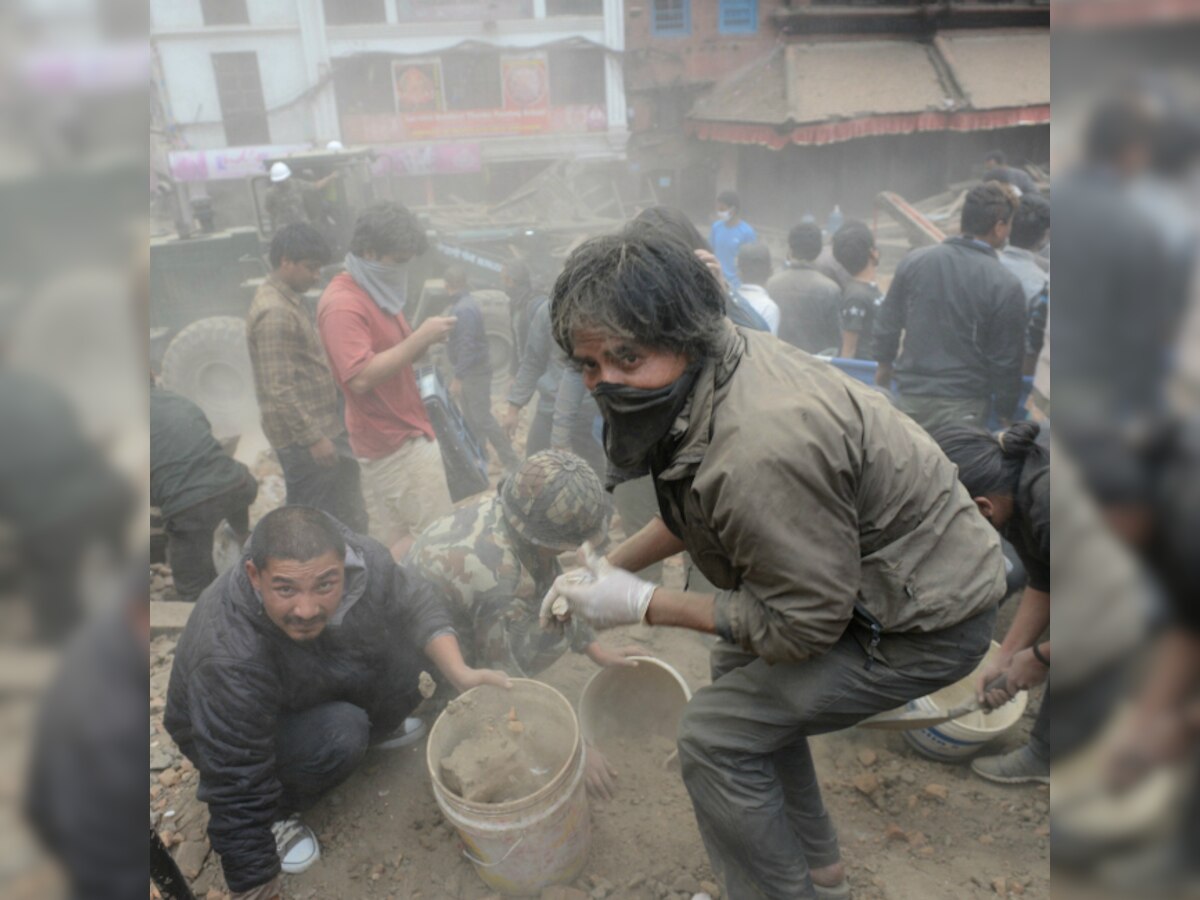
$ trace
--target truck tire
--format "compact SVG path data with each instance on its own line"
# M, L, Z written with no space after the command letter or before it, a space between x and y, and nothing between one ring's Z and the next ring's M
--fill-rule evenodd
M512 362L515 351L510 312L510 300L503 291L492 289L482 289L473 292L480 306L484 321L490 356L493 388L497 390L506 383L510 375Z
M247 347L245 320L230 316L216 316L195 321L178 333L169 344L163 357L162 378L164 387L190 399L202 409L212 425L214 434L219 440L241 434L257 426L259 415L256 400L253 375Z

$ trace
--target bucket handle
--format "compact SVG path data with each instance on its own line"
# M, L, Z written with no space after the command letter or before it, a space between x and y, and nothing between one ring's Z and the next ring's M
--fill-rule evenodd
M464 856L477 866L484 868L492 868L504 862L519 845L523 842L525 835L523 834L508 850L500 859L492 863L486 863L476 858L464 847L462 851Z

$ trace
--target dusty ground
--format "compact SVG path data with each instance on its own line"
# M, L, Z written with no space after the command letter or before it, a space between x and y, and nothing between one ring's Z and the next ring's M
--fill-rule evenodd
M1001 895L1049 897L1048 787L1002 787L975 778L966 765L946 765L921 758L898 733L854 729L812 741L827 804L837 825L856 900L950 900ZM322 843L322 860L305 874L284 877L288 898L459 898L477 900L491 895L463 854L458 837L442 818L431 793L422 744L401 750L372 752L361 769L306 816ZM588 866L572 891L543 894L558 900L691 898L694 891L711 888L712 874L676 767L655 773L626 773L615 800L592 803L593 843ZM206 809L195 798L197 775L161 728L162 713L175 639L159 636L151 645L150 804L152 822L168 842L199 898L227 898L218 860L205 839ZM614 645L633 644L672 664L695 691L708 682L707 638L689 631L639 628L617 630L604 639ZM569 654L540 676L575 703L595 667L585 657ZM256 510L259 514L283 499L269 460L254 467L264 484ZM1014 747L1025 739L1041 695L1033 700L1021 725L998 749ZM170 599L169 570L158 568L155 595ZM665 581L680 583L683 575L677 561L670 561Z
M1005 890L1035 898L1048 897L1048 788L994 786L973 777L968 768L930 762L909 749L899 734L855 729L813 741L826 799L839 828L845 858L858 900L935 900L995 895L993 883L1002 878ZM306 817L322 839L322 860L305 874L287 878L288 897L483 898L490 894L462 855L457 837L441 818L429 786L422 746L370 755L364 767ZM593 897L644 898L687 898L712 876L676 769L649 776L628 772L614 801L592 803L593 849L581 886ZM183 842L174 848L199 897L220 897L224 888L219 865L204 836L205 810L194 797L197 777L161 730L161 709L175 641L159 637L152 647L151 713L151 808L160 831ZM675 665L695 690L707 682L706 640L687 631L629 629L628 641ZM542 676L574 702L595 667L585 658L568 654Z

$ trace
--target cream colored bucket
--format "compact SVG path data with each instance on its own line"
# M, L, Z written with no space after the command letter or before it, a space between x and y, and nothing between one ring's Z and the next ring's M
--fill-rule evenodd
M583 871L590 849L590 816L584 782L584 757L579 725L571 705L562 694L547 685L528 679L513 679L511 691L485 685L466 692L439 716L428 737L426 756L435 798L444 815L455 827L481 879L494 890L511 895L536 895L546 886L571 882ZM452 792L443 782L440 764L461 742L477 734L482 722L502 722L509 708L518 710L530 729L539 728L556 742L553 773L543 786L527 796L504 803L473 803Z
M1002 736L1017 725L1028 704L1027 693L1021 692L1009 703L989 713L978 711L938 725L904 732L905 739L922 754L936 760L950 762L963 760L975 754L986 744ZM985 658L969 676L934 693L909 702L905 709L930 714L944 712L971 700L975 694L975 684L982 670L999 651L999 644L993 641Z
M648 738L657 735L674 741L683 712L691 697L690 689L682 676L674 667L656 658L638 656L638 666L613 666L599 669L585 685L580 700L580 721L584 740L590 743L602 743L610 737Z

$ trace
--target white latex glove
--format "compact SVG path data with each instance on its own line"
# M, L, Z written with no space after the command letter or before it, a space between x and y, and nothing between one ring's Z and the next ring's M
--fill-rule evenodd
M580 569L559 576L543 600L539 618L543 629L555 621L564 621L572 616L579 616L595 628L602 629L644 622L649 603L657 585L643 580L624 570L613 567L606 559L597 555L589 542L585 543L581 550L590 578L580 579Z

